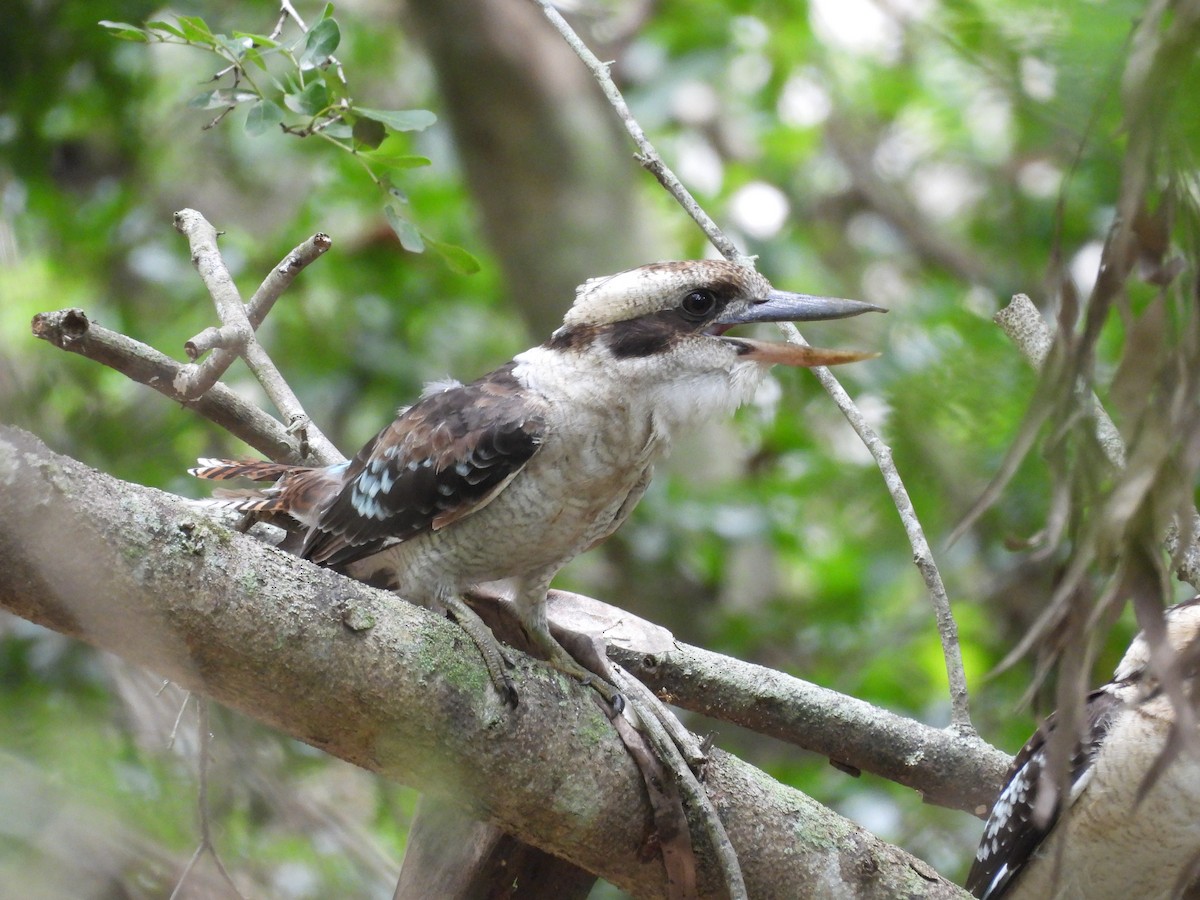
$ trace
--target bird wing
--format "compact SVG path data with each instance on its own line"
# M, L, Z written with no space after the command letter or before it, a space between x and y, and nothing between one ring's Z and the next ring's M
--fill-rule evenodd
M1068 796L1064 803L1062 786L1042 784L1042 776L1046 766L1047 745L1058 726L1058 713L1051 714L1015 757L1005 783L990 812L978 850L965 884L966 889L976 897L992 900L1002 897L1056 825L1064 809L1090 780L1091 768L1114 716L1121 707L1121 701L1109 690L1103 688L1089 693L1086 702L1082 735L1071 751ZM1035 816L1036 798L1039 792L1047 789L1057 791L1057 795L1048 822L1039 822Z
M388 546L449 525L485 506L502 491L536 453L546 436L546 400L524 388L512 373L512 363L473 383L453 386L427 396L406 410L361 450L349 464L341 490L325 509L305 540L301 555L325 565L340 566L371 555Z

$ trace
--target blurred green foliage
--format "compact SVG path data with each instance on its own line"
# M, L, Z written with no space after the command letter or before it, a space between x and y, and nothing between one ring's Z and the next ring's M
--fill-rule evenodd
M1118 85L1139 3L933 3L666 1L634 32L621 32L615 72L646 132L711 213L752 251L776 285L883 302L888 317L822 326L814 342L882 350L882 357L838 373L892 448L941 565L958 617L977 727L992 742L1014 751L1033 728L1026 663L988 677L1046 601L1055 566L1005 548L1039 531L1048 513L1049 474L1032 455L999 500L953 548L944 539L996 471L1028 406L1036 377L988 319L1017 290L1046 305L1058 262L1087 294L1116 196L1123 150ZM229 438L122 376L33 340L27 323L39 311L79 305L100 322L182 358L182 342L214 321L211 307L170 219L176 208L197 207L222 231L225 257L246 296L290 248L318 230L333 236L333 250L303 273L260 334L316 421L343 450L352 451L430 378L477 376L531 342L481 235L445 127L400 136L388 149L432 161L402 173L404 215L480 260L478 273L400 248L374 185L354 156L271 129L248 135L242 108L205 130L214 113L187 106L218 66L194 48L115 41L99 24L197 15L222 32L269 32L279 10L268 1L187 3L165 11L139 0L16 2L0 34L0 420L32 429L52 446L123 478L197 496L183 471L196 456L244 453ZM612 546L575 562L559 581L661 621L685 640L778 668L939 726L948 720L944 667L931 609L894 510L869 459L807 373L786 372L721 441L685 444ZM398 859L413 798L226 714L216 715L215 834L225 861L252 893L294 897L389 895L387 858ZM139 737L109 662L18 622L0 623L0 752L35 762L56 786L185 862L195 844L193 757ZM961 879L980 825L869 776L855 780L792 748L721 726L717 741ZM388 7L354 3L338 9L338 57L367 109L443 111L422 52ZM683 257L705 254L702 238L647 177L642 203ZM30 874L21 860L33 837L0 829L0 881ZM321 825L319 796L350 783L359 801L345 819ZM1124 328L1109 325L1100 344L1099 369L1112 373L1124 352ZM1131 633L1128 621L1111 637L1096 679L1112 666ZM597 29L621 21L618 3L595 9ZM376 853L348 854L349 837L371 841ZM254 395L248 376L234 371L231 382Z

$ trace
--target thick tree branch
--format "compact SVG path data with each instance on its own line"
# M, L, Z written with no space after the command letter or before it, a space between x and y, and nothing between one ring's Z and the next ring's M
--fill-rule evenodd
M0 446L0 606L31 620L106 648L353 763L438 793L525 840L589 869L641 897L663 894L662 867L641 855L649 814L637 771L589 691L527 659L517 665L523 703L511 711L488 689L488 675L458 628L442 618L222 528L185 500L110 478L49 450L24 432L2 428ZM725 753L712 753L706 784L736 845L751 896L828 897L965 896L921 863ZM701 892L716 884L712 860L701 858Z
M609 644L609 654L670 703L771 736L826 756L841 766L877 774L919 791L928 803L985 815L1001 786L1012 758L976 736L932 727L778 671L678 642L670 650L648 653L618 641ZM560 592L551 592L552 605Z

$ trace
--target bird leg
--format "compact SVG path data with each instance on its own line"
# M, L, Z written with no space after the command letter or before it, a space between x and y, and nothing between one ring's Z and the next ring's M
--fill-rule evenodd
M506 671L514 665L497 633L514 645L549 663L552 667L592 687L618 715L625 706L624 696L612 685L612 676L608 673L604 647L585 635L566 632L567 643L574 649L570 651L549 632L543 602L533 606L532 615L523 615L527 607L515 599L484 593L472 593L469 598L456 595L443 596L436 602L450 613L471 638L478 648L497 691L512 706L517 706L518 694ZM469 604L473 599L487 617L487 621Z
M514 664L504 652L501 645L488 626L466 602L463 598L457 595L449 595L440 601L477 646L496 690L509 705L516 707L518 700L516 688L505 670Z

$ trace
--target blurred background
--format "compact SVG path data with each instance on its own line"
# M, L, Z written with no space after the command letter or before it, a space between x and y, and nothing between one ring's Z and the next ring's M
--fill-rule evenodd
M183 359L182 343L216 319L171 214L194 206L223 232L223 254L246 297L288 250L318 230L332 235L333 249L301 274L259 334L315 421L350 454L433 378L474 378L550 333L582 280L654 260L712 255L700 233L633 158L632 147L587 72L525 0L347 0L335 9L350 92L364 107L434 110L439 123L407 140L431 165L398 174L406 214L437 240L465 247L481 264L474 275L401 247L382 212L385 199L354 158L318 138L247 132L242 108L205 130L216 113L187 106L221 64L197 48L118 41L96 23L202 16L214 32L270 32L279 8L261 0L160 5L142 0L16 0L6 5L0 45L0 421L30 429L51 446L118 477L194 497L205 493L184 474L197 456L247 453L221 431L125 377L33 339L28 324L36 312L78 305L97 321ZM1032 452L994 505L951 547L946 538L997 471L1030 405L1038 379L990 318L1015 292L1026 292L1052 318L1062 297L1086 297L1094 284L1125 161L1122 80L1141 3L1109 0L1075 3L818 0L759 4L735 0L578 0L562 7L620 84L637 118L668 163L777 287L879 302L890 314L807 328L814 344L881 351L880 359L838 369L838 376L891 447L946 579L960 630L976 726L987 740L1014 753L1045 709L1024 702L1031 662L990 674L1043 608L1070 547L1022 549L1047 524L1056 473ZM945 671L932 611L896 514L871 459L807 371L779 372L752 407L679 447L624 530L562 573L556 585L591 594L665 625L684 641L779 669L940 727L949 721ZM5 896L165 897L196 847L196 718L179 691L114 659L10 617L0 616L0 890ZM216 708L210 798L216 847L246 896L390 897L416 795L275 734L240 715ZM962 881L982 825L868 774L856 779L789 745L692 718L692 728ZM1097 388L1154 349L1126 337L1158 288L1134 279L1096 341ZM1164 178L1194 169L1195 116L1179 115ZM1102 641L1094 681L1105 680L1134 627L1128 613ZM221 896L222 886L205 860L196 896ZM250 377L237 366L226 380L263 403ZM322 5L297 2L300 15L318 20Z

